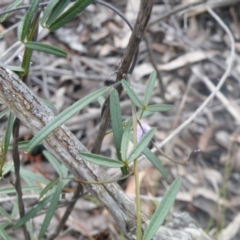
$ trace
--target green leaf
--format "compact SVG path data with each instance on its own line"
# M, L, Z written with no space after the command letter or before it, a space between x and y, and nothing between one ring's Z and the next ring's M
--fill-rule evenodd
M168 175L168 174L164 167L161 163L161 162L150 149L146 147L143 151L143 153L150 161L162 174L166 179Z
M91 162L98 165L107 166L105 167L119 168L124 166L123 162L114 159L99 155L95 154L87 153L88 152L83 152L79 154L81 158L82 158L87 161Z
M3 188L1 189L0 187L0 194L5 194L16 193L16 191L15 187L6 187L8 188ZM39 186L23 186L22 189L23 192L32 191L37 191L41 190L41 187Z
M164 104L153 104L155 105L151 105L147 106L146 110L150 112L164 112L172 110L173 106L172 105Z
M71 7L60 16L49 26L49 30L52 31L54 31L58 29L68 22L69 22L73 19L80 13L89 5L94 1L92 0L77 0Z
M26 149L27 146L29 142L28 140L26 141L24 141L18 142L18 148L21 149ZM12 150L13 148L13 144L9 144L9 150Z
M58 127L63 124L77 112L79 111L86 106L91 102L104 93L109 89L105 87L94 92L79 100L68 108L62 112L50 122L45 126L33 137L29 143L27 148L27 152L29 152Z
M4 229L3 226L0 225L0 233L1 239L8 240L10 239L8 235Z
M15 0L13 3L8 6L6 10L10 10L18 7L23 1L24 0ZM5 14L1 16L0 21L1 23L5 21L5 20L9 14Z
M110 93L110 109L111 121L113 132L114 142L118 159L121 160L121 145L123 132L122 121L121 109L120 105L119 96L117 90L113 88Z
M136 145L129 155L128 158L128 163L130 163L136 159L143 151L147 146L153 137L155 133L155 128L154 128L152 129L151 129L145 134L144 135Z
M13 167L13 162L12 162L8 164L4 163L6 164L4 164L2 176L5 176L8 172L12 171Z
M63 186L63 182L61 181L60 181L57 186L55 192L52 197L50 205L46 214L44 220L42 224L38 238L38 239L42 239L47 230L48 227L52 218L57 207L58 203L62 190Z
M31 24L33 18L39 2L39 0L32 0L30 6L28 9L26 13L21 20L19 25L18 28L18 37L19 41L24 42L24 41L28 34Z
M41 25L44 27L46 26L44 25L47 20L56 6L59 1L60 0L52 0L48 3L47 7L45 7L41 21ZM60 2L64 3L67 1L62 1Z
M136 94L133 90L132 88L127 81L123 79L121 82L123 87L127 93L130 99L131 99L134 104L140 108L144 107L143 106L142 102L140 100Z
M9 109L6 109L1 112L0 113L0 119L6 115L9 111Z
M46 198L39 202L38 203L38 204L29 211L22 217L24 218L19 219L13 227L12 229L15 230L19 228L32 218L36 216L39 211L44 208L45 205L50 201L51 201L51 200L53 196L52 195L47 197Z
M3 139L4 152L7 153L9 146L11 135L13 127L14 121L15 121L15 117L12 112L11 114L10 112L9 116L7 126Z
M8 64L7 68L8 68L12 71L16 73L23 73L25 71L24 68L17 66L9 66Z
M144 101L144 105L147 106L151 98L153 92L156 79L156 71L153 71L150 76L145 90Z
M122 138L121 147L121 152L122 160L125 161L127 160L128 147L130 142L131 132L132 123L132 119L129 119L126 124Z
M43 154L48 160L54 168L60 177L62 178L64 177L63 174L61 165L55 157L49 152L45 150L44 149Z
M0 215L5 217L7 219L11 221L12 221L10 214L8 212L7 213L5 209L0 206Z
M25 46L33 50L35 50L48 53L51 54L62 57L66 57L67 56L66 52L65 52L58 48L52 46L37 42L32 42L30 41L25 43Z
M172 184L168 190L165 194L159 205L156 210L151 219L150 222L145 230L143 238L143 240L151 240L163 222L173 204L175 200L177 194L181 186L181 179L179 178L177 178Z
M58 0L58 2L54 7L51 12L51 13L48 18L46 22L44 24L43 22L43 27L49 27L57 18L65 9L67 6L71 1L72 0L68 0L62 1L63 0Z
M20 173L23 178L30 179L30 182L37 181L35 182L40 182L46 185L50 182L49 180L36 173L32 171L27 170L23 168L21 168L20 171Z
M139 120L140 116L142 116L141 119L145 118L154 114L155 113L151 112L145 110L142 115L142 110L141 110L137 112L137 116Z
M102 96L101 96L97 98L97 100L101 107L103 107L105 100L106 99Z
M39 197L40 199L51 189L56 185L59 183L59 178L55 179L48 184L41 192Z

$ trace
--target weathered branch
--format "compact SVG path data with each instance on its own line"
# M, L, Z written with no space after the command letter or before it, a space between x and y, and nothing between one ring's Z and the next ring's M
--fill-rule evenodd
M34 96L31 90L14 74L1 63L0 64L0 99L21 121L33 134L37 133L40 129L48 123L54 118L54 114ZM79 152L87 150L69 130L65 126L61 126L48 136L43 143L46 148L72 172L75 177L91 182L96 181L103 181L109 179L104 170L97 166L88 162L84 162L78 155ZM117 184L113 183L98 185L86 185L86 187L94 196L98 198L101 202L109 211L116 220L122 230L126 233L126 221L133 220L135 219L135 205L125 194Z
M36 133L54 118L52 111L42 104L32 92L17 76L1 63L0 64L0 101L7 106L34 135ZM96 181L103 181L109 179L105 171L98 166L82 160L77 154L81 151L88 151L81 143L65 126L62 126L57 128L54 132L47 137L43 143L46 148L60 161L69 169L75 177L91 182ZM134 226L136 218L136 209L134 204L116 183L110 183L101 185L87 184L86 187L108 210L114 218L124 233L129 235L129 223L132 222ZM158 232L155 239L173 240L176 239L184 239L194 240L198 239L205 240L209 239L202 230L195 227L187 222L183 228L175 230L167 227L161 227ZM147 222L147 218L143 215L143 222ZM130 234L134 234L132 230Z

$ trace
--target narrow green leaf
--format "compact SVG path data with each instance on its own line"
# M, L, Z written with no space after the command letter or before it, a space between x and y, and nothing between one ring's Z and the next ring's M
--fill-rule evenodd
M60 1L58 0L53 0L49 1L49 2L47 6L44 10L43 15L41 20L41 24L44 28L45 27L45 23L49 17L56 6L56 4ZM63 3L67 1L61 1Z
M11 221L12 221L10 214L3 208L0 206L0 215L4 216L5 218Z
M66 52L65 52L58 48L52 46L37 42L32 42L30 41L25 43L25 46L33 50L35 50L48 53L51 54L62 57L66 57L67 56Z
M33 18L39 2L39 0L32 0L30 6L27 11L23 18L22 18L18 27L18 37L19 41L24 42L24 41L28 34L31 24Z
M147 146L143 151L143 153L150 161L162 174L166 179L168 175L168 174L164 167L161 163L161 162L155 155Z
M139 119L141 115L142 116L141 119L145 118L154 114L155 113L151 112L145 110L142 115L142 110L137 112L137 116Z
M8 235L2 226L0 224L0 233L1 239L8 240L10 239Z
M132 123L132 119L129 119L126 124L122 138L121 147L121 152L122 160L125 161L127 160L128 147L130 142L131 132Z
M9 116L7 126L3 139L4 152L7 153L10 141L12 131L14 122L15 121L15 117L12 112L11 114L10 112Z
M62 1L63 0L58 0L58 2L54 7L51 12L51 13L48 18L46 22L44 24L43 22L43 27L49 27L58 17L65 9L67 6L71 1L72 0L68 0Z
M113 132L114 142L118 159L121 160L121 144L123 132L122 121L121 109L120 105L119 96L117 90L113 88L110 93L110 109L111 121Z
M24 68L17 66L9 66L8 64L7 68L8 68L12 71L16 73L20 73L24 72Z
M150 76L145 90L144 101L144 105L147 106L151 98L153 92L156 79L156 71L153 71Z
M52 197L50 205L46 214L42 225L39 234L38 239L42 239L47 230L48 227L52 218L57 207L58 203L62 190L63 186L63 182L61 181L60 181L57 186L55 192Z
M179 178L177 178L171 185L167 192L165 194L159 205L156 210L151 219L150 222L145 230L143 238L143 240L151 240L163 222L173 204L175 200L177 194L181 186L181 179Z
M78 155L80 155L80 157L87 161L91 162L98 165L109 167L115 168L119 168L124 166L123 162L114 159L99 155L95 154L93 154L85 152L82 152Z
M73 19L80 13L89 5L94 1L92 0L77 0L72 6L59 17L49 26L49 30L52 31L54 31L58 29L68 22L69 22Z
M97 100L101 107L103 107L104 101L105 103L105 98L102 96L101 96L97 98Z
M63 174L62 170L61 165L55 157L49 152L45 150L44 149L43 154L48 160L54 168L60 177L63 178Z
M27 146L29 142L28 140L26 141L24 141L18 142L18 148L21 149L26 149ZM9 150L12 150L13 148L13 144L9 144Z
M155 105L151 105L147 106L146 110L150 112L164 112L172 110L173 106L172 105L164 104L153 104Z
M143 151L147 146L153 137L155 133L155 128L154 128L152 129L151 129L145 134L144 135L137 144L131 152L128 157L128 163L130 163L136 159Z
M54 112L55 112L56 114L57 110L53 104L47 100L39 97L37 98L46 106Z
M9 109L6 109L1 112L0 113L0 119L6 115L9 111Z
M0 194L5 194L16 193L16 189L13 187L8 187L6 188L0 188ZM32 191L37 191L41 190L41 187L39 186L23 186L22 189L23 192Z
M6 10L10 10L16 8L21 4L22 4L23 0L15 0L13 3L8 6ZM5 14L1 16L0 21L1 23L5 21L5 20L9 14Z
M13 227L13 230L15 230L19 228L32 218L36 216L39 211L43 209L46 204L50 201L51 201L51 200L53 196L51 195L47 197L42 200L43 201L38 202L38 204L29 211L22 217L24 218L19 219Z
M79 100L75 103L65 110L63 111L49 123L45 126L33 137L29 143L27 148L27 152L29 152L36 146L45 138L58 127L63 124L77 112L79 111L91 102L104 93L108 90L108 87L104 87L94 92Z
M134 104L140 108L144 107L143 106L142 102L140 100L136 94L133 90L132 88L127 81L123 79L121 82L130 99L131 99Z
M35 182L40 182L46 185L50 182L49 180L44 177L43 177L40 175L32 171L27 170L23 168L21 168L20 171L20 173L23 178L27 178L30 179L30 182L37 181Z
M4 164L2 176L4 176L10 172L11 170L12 172L13 166L13 162L12 162L8 164L4 163L6 164Z
M40 199L51 189L56 185L59 183L59 178L55 179L48 184L41 192L39 197Z

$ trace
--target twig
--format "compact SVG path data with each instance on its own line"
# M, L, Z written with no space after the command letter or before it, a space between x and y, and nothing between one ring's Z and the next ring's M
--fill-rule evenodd
M16 191L18 195L18 199L19 213L21 219L25 214L25 212L23 200L22 195L23 197L21 184L20 169L20 161L18 147L18 140L19 134L20 120L17 118L14 123L13 128L13 156L15 175L16 176L15 185ZM24 234L24 236L26 240L30 240L30 236L27 229L25 223L22 227Z
M209 96L200 106L193 114L191 117L190 117L176 129L164 140L159 144L159 148L163 147L166 143L167 143L175 136L179 133L196 118L198 114L202 111L213 98L220 89L226 80L226 79L229 75L235 58L235 41L229 29L226 25L216 13L206 5L206 9L219 24L226 32L230 39L231 45L231 50L228 63L227 62L227 67L225 72L224 73L215 89Z
M155 20L149 23L148 26L149 27L163 20L176 13L191 7L194 6L201 4L202 4L206 1L204 0L200 0L198 1L190 2L190 3L183 5L177 6L177 7L162 15L162 16Z
M126 78L126 74L129 73L130 64L131 64L133 60L133 56L135 56L136 55L138 51L138 47L140 43L145 29L151 14L152 6L153 3L152 0L146 1L148 0L142 0L134 28L123 56L122 61L117 73L116 82L117 83L125 76ZM100 151L103 139L110 122L109 101L109 97L105 102L104 109L103 111L99 129L96 139L92 149L92 152L98 154ZM119 93L119 96L122 90L122 86L118 84L117 89ZM130 69L131 71L134 69Z
M239 112L235 109L232 103L219 91L216 94L216 96L219 100L225 106L226 110L230 113L237 123L240 123L240 116ZM204 82L208 89L212 92L215 90L215 86L210 80L207 76L201 73L200 72L198 67L197 66L193 66L192 69L193 73Z
M80 196L81 197L83 193L83 185L78 183L71 201L69 203L55 231L48 239L51 240L55 239L59 234L63 228L65 224L75 205Z
M149 58L151 63L157 74L158 84L159 82L160 93L164 101L166 100L165 97L165 90L161 74L159 70L158 69L155 58L153 54L152 48L151 47L150 40L146 32L144 34L144 39L146 43L149 55Z

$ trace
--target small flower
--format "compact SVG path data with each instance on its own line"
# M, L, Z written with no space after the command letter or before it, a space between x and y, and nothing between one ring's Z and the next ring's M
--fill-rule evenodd
M137 141L141 141L140 140L144 135L144 134L148 132L151 128L148 124L144 123L142 125L141 123L141 127L138 123L137 128Z

